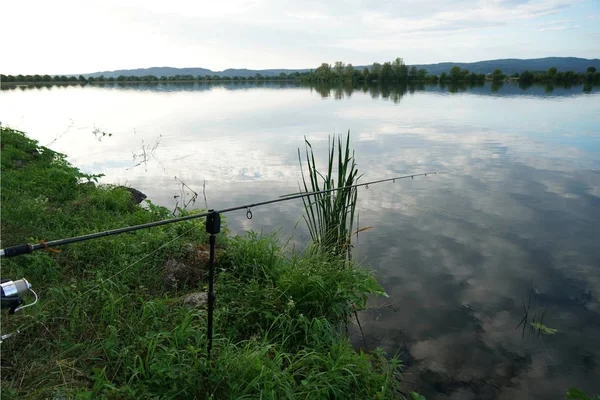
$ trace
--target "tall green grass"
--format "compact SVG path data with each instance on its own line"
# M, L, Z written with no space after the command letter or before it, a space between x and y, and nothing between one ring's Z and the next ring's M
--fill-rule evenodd
M307 224L313 243L325 250L334 254L350 256L350 243L355 221L356 205L358 192L356 187L335 191L317 194L303 198L305 213L303 217ZM298 149L298 157L302 174L302 182L305 192L316 192L355 185L360 177L354 157L354 151L350 152L350 132L348 131L344 145L341 136L330 138L328 148L328 163L324 174L318 170L312 145L309 141L305 139L305 156L307 171L305 175L300 149Z
M0 385L3 399L90 398L136 399L141 398L262 398L269 399L294 398L395 398L400 364L396 359L387 360L381 352L356 352L344 335L340 334L340 325L354 309L365 309L367 295L384 293L369 271L325 252L296 253L283 247L277 237L249 233L243 237L218 236L219 243L214 353L213 363L206 358L206 308L182 303L189 293L206 290L206 263L195 256L197 249L208 241L203 221L195 220L64 246L60 255L44 251L0 261L2 277L17 279L26 276L41 297L38 304L9 317L3 310L0 328L2 335L20 329L21 333L1 344ZM2 247L28 242L54 239L166 218L171 211L149 203L146 210L131 203L128 192L110 186L81 184L94 179L66 163L65 156L44 148L17 131L0 126L1 153ZM177 286L166 284L164 264L169 258L181 261L190 267L190 279Z

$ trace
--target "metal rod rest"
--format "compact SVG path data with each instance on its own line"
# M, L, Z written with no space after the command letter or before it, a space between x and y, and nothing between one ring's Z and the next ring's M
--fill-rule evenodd
M214 303L216 299L216 296L214 292L214 274L215 254L216 236L220 231L220 214L210 209L206 222L206 231L210 234L209 239L210 250L209 261L208 294L207 292L208 308L207 335L208 341L207 350L208 360L211 361L211 354L213 338L213 323Z

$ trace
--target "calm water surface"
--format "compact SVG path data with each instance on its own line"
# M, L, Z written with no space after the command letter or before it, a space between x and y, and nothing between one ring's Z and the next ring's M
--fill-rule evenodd
M282 84L248 85L169 84L144 86L18 88L0 91L0 122L25 131L42 144L67 154L71 162L86 172L105 173L104 182L130 185L144 192L154 202L173 208L177 196L190 198L181 181L200 193L205 181L208 207L218 208L264 200L297 190L299 175L297 151L307 136L324 162L328 135L350 131L364 181L410 173L444 171L436 176L362 188L359 195L360 225L374 227L359 237L355 255L373 268L390 298L372 300L371 309L360 315L369 348L380 347L391 353L400 351L406 363L405 389L419 390L430 399L492 399L563 398L566 388L573 385L589 392L600 392L600 97L598 87L587 93L580 85L569 88L534 86L525 90L515 86L460 88L419 87L408 90L400 88L313 88ZM271 232L282 227L281 235L301 246L309 239L302 223L293 229L303 212L301 201L254 209L254 219L247 220L244 213L227 215L228 226L237 234L249 229ZM536 337L516 329L531 292L531 313L545 311L544 324L559 331L554 335ZM354 344L365 347L359 333ZM196 206L204 208L202 196Z

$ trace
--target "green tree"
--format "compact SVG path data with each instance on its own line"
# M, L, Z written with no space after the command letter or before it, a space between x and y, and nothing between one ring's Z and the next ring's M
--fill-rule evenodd
M368 80L370 81L374 81L378 80L381 72L381 68L382 68L380 63L375 62L372 66L369 75Z
M417 80L418 71L416 67L414 66L413 65L410 69L408 79L409 77L409 81L413 81Z
M362 74L364 82L365 81L367 81L370 73L368 68L366 66L363 70Z
M557 72L557 68L553 67L552 67L548 69L547 74L550 78L554 77L554 74L555 76Z
M350 63L346 65L344 71L344 79L350 81L352 81L354 78L354 74L355 70L351 63Z
M596 72L596 68L592 67L588 67L586 72L587 72L583 79L586 83L588 86L590 92L591 90L591 84L596 83L600 83L600 73Z
M458 81L462 80L462 76L461 69L459 66L454 66L450 71L450 80L454 82L458 82Z
M564 81L567 82L573 82L576 80L576 76L574 72L572 70L570 71L566 71L568 72L564 73Z
M492 74L492 78L493 82L499 82L505 79L505 76L500 69L495 69Z
M78 80L81 82L85 82L86 80L84 76L83 75L79 75Z
M391 81L393 77L392 72L392 66L390 62L385 62L381 68L380 76L380 80L383 82L387 82Z
M280 79L284 80L288 78L289 77L285 74L287 73L281 72L279 76L279 80Z
M444 82L447 81L448 77L447 73L445 72L443 72L440 76L439 80L440 82Z
M395 80L399 82L404 82L407 80L408 76L408 68L405 64L402 58L398 57L392 63L392 67L394 79Z
M327 63L322 63L321 66L316 69L314 75L315 75L315 79L318 81L326 82L330 80L332 72L331 71L331 66Z
M519 82L522 82L526 84L528 83L532 83L534 80L534 74L527 70L521 73L519 77Z
M333 72L336 76L337 78L341 80L343 76L345 64L341 61L336 61L334 65Z

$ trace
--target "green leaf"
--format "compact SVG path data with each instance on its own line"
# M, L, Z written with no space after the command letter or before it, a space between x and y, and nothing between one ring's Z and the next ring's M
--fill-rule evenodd
M590 400L588 396L582 391L576 388L572 387L571 387L567 390L566 397L564 398L569 399Z
M532 322L531 325L533 328L537 329L542 333L548 335L552 335L556 333L557 331L557 329L553 329L548 327L547 326L537 322Z
M413 400L426 400L426 398L422 395L418 393L414 392L410 392L410 394Z

